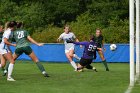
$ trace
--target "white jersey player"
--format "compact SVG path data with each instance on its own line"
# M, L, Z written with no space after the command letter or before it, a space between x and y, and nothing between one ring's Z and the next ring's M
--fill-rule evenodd
M12 31L14 31L16 24L16 22L15 21L11 21L10 23L9 21L8 28L8 29L4 31L1 43L0 44L0 53L3 57L4 55L4 59L5 57L7 61L8 60L10 63L8 69L8 75L7 80L10 81L16 81L11 77L12 73L14 64L15 63L13 58L12 54L9 49L8 46L16 46L16 44L13 44L8 41L11 36Z
M65 41L69 40L79 42L79 41L76 37L73 32L70 31L70 28L67 24L64 28L64 33L61 34L57 40L59 43L62 39L64 41L65 47L65 52L66 56L75 70L77 70L77 66L75 62L73 61L73 57L74 57L79 60L81 59L74 53L74 49L75 45L72 43L68 43Z

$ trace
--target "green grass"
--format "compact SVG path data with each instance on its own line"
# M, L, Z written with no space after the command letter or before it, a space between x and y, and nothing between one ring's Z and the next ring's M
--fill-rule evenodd
M26 62L24 63L19 62L15 65L13 74L14 78L18 81L14 82L10 82L6 81L6 77L4 77L0 76L0 93L124 93L124 92L127 88L129 84L129 64L123 63L111 63L109 64L110 70L109 72L106 72L104 69L103 65L100 63L95 63L91 65L93 65L97 68L98 72L97 73L92 71L86 70L85 71L80 73L78 72L74 72L70 64L64 63L43 63L47 71L50 75L52 77L45 79L40 73L36 65L30 62ZM133 93L139 93L139 86L136 86L136 87Z

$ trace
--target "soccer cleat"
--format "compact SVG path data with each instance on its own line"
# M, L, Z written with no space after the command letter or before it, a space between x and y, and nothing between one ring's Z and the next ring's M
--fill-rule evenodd
M91 68L96 72L98 72L96 68L95 67Z
M51 77L46 73L42 75L44 75L44 77Z
M8 77L7 80L8 81L17 81L12 78L12 77Z
M108 67L106 70L107 71L109 71Z
M83 72L83 70L81 68L80 70L76 70L79 72Z

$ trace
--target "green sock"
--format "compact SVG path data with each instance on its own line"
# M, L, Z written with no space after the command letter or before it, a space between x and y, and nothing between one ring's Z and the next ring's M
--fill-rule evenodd
M108 69L108 66L106 60L102 61L106 69Z
M39 62L36 63L36 64L41 72L43 73L41 74L45 74L46 73L45 69L41 63Z

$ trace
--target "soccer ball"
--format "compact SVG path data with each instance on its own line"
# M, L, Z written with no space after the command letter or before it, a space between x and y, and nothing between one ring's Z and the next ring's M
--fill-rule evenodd
M116 44L111 44L110 46L110 50L113 51L115 51L117 48Z

